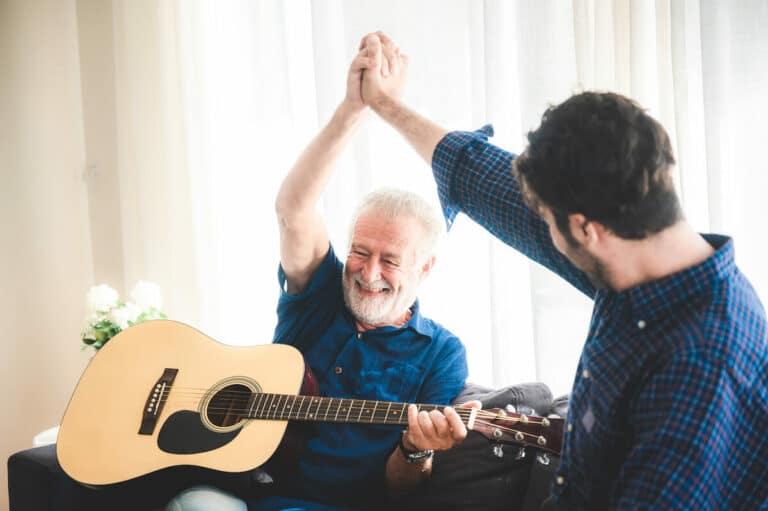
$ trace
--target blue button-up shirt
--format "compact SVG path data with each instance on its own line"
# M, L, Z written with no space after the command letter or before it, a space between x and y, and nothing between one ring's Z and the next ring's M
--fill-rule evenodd
M286 275L279 269L281 293L277 309L278 321L273 342L291 344L299 349L318 380L323 396L428 404L449 404L462 389L467 375L466 352L459 339L442 326L420 315L418 300L411 308L412 316L402 328L386 327L360 332L344 303L342 291L342 265L331 248L304 292L292 296L285 292ZM387 458L396 446L403 426L323 423L313 423L310 437L301 456L297 486L309 498L332 503L361 503L381 495Z
M461 210L500 239L563 277L595 301L591 324L573 384L563 455L554 485L554 494L564 509L712 509L743 510L768 509L768 350L765 312L755 292L735 265L733 242L724 236L704 236L716 252L704 262L669 276L620 292L594 288L587 277L554 248L545 222L525 205L510 166L514 156L486 142L493 129L489 126L477 132L449 133L438 145L433 156L433 170L448 225Z

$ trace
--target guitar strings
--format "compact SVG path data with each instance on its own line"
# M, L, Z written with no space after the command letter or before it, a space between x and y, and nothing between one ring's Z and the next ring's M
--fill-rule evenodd
M476 415L476 420L503 420L509 422L536 425L543 425L543 419L536 416L517 416L491 412L479 409ZM256 407L260 412L260 417L252 417L256 419L277 420L290 420L308 416L309 406L303 413L299 410L294 411L292 406L287 410L284 402L282 409L269 408L263 411L262 407ZM359 404L353 404L346 406L341 402L335 410L334 416L338 416L340 411L348 417L356 413L359 419L365 411L373 411L372 415L366 417L376 419L386 420L386 416L391 410L385 412L385 407L377 408ZM210 406L205 409L209 412L219 412L247 416L251 406L246 404L244 408L224 406ZM453 408L462 419L469 419L473 409L459 406ZM176 405L187 403L190 408L197 409L200 401L185 401L177 399L170 399L163 402L172 402ZM313 415L327 417L333 412L330 406L326 407L325 414L320 409L320 404ZM444 408L443 405L415 405L433 409ZM407 413L403 412L397 418L407 419ZM418 411L432 411L425 409L421 409ZM324 398L328 399L343 399L341 398ZM353 401L348 398L342 398L346 400ZM273 418L268 418L271 413ZM547 419L550 423L552 419Z
M357 406L365 408L367 405L357 404L362 400L354 398L346 398L304 395L282 394L256 393L249 391L227 390L223 390L215 393L215 397L224 399L229 398L233 400L249 398L252 396L261 394L269 396L277 397L278 406L284 397L288 396L295 398L303 397L320 400L322 402L328 400L337 400L344 401L353 401L352 407L355 411ZM181 387L177 388L173 388L171 396L193 399L203 396L210 393L210 388L188 388ZM495 414L487 414L480 409L477 416L484 416L488 418L503 418L507 420L515 420L514 416ZM413 403L420 407L436 409L444 407L448 405L434 405ZM540 424L542 419L535 416L528 416L528 422L535 424ZM367 400L367 404L379 402L389 405L389 402L373 400ZM464 407L455 406L454 410L472 410ZM259 403L258 408L263 408L266 403ZM282 404L284 408L287 403L287 401ZM273 402L270 402L268 406L272 406ZM208 410L214 410L214 408L209 407ZM226 410L220 408L215 411ZM173 401L178 403L179 401L175 399ZM404 403L392 403L401 405Z
M405 416L407 407L412 403L401 403L366 400L364 405L360 399L344 398L317 398L319 403L309 403L303 413L308 413L311 407L315 407L315 412L321 414L332 409L356 412L362 412L369 410L380 414L385 410L392 411L392 405L396 405L395 410L402 409ZM248 400L241 398L234 399L236 407L241 405L246 409L267 415L271 413L286 413L286 408L290 414L293 407L305 407L304 403L295 400L289 406L289 401L281 399L286 395L276 395L279 399L265 400L255 405ZM536 416L527 416L523 419L524 414L511 415L506 413L496 413L481 409L477 409L477 417L500 419L511 421L528 422L534 424L540 424L543 418ZM178 406L184 404L197 410L201 400L193 398L175 397L171 396L162 402L166 403L171 402ZM450 405L437 405L413 403L422 411L441 410ZM206 406L207 411L224 412L233 408L222 404L217 406ZM458 414L469 416L473 409L458 405L453 407ZM338 405L334 406L331 400L338 401Z
M273 396L272 399L278 398L277 403L281 402L283 398L290 397L295 399L304 398L315 399L324 402L328 400L349 401L353 402L353 406L357 406L360 401L366 401L367 405L359 405L364 407L372 403L386 404L389 405L389 401L369 400L364 400L357 398L349 398L287 394L255 393L250 391L222 390L214 394L216 398L238 400L250 399L254 395L260 395ZM179 403L179 398L195 400L211 393L209 388L184 388L180 387L171 389L170 396L165 399ZM437 405L413 403L420 407L429 408L442 408L449 405ZM457 410L471 410L470 408L462 407L457 405L453 407ZM511 420L515 416L496 416L499 417L504 417ZM392 402L392 404L402 405L403 403ZM260 403L258 407L262 408L265 403ZM528 419L533 419L538 416L529 416ZM485 413L481 408L478 412ZM283 403L283 407L287 404L287 401ZM273 403L274 402L270 402L270 407Z
M507 415L489 413L478 410L475 423L506 432L516 436L520 434L528 438L537 440L541 435L524 431L491 421L496 420L504 420L517 423L536 425L542 424L542 422L533 420L523 421L519 418L511 417ZM286 414L285 412L279 417L268 418L268 416L260 417L241 417L241 420L274 420L279 421L298 420L304 422L326 422L343 423L347 422L355 424L365 424L366 422L359 417L358 420L350 421L346 418L340 420L336 418L332 419L321 413L316 415L316 417L324 416L323 419L314 420L310 418L298 411L294 412L290 409ZM464 424L469 419L471 412L471 408L455 409L460 417L464 420ZM398 425L407 424L407 417L403 414L394 421L392 425ZM231 408L219 408L218 410L224 412L232 412ZM361 407L360 409L352 409L351 412L361 412L366 409ZM375 423L377 416L373 414L371 423ZM244 413L241 414L235 413L235 415L248 415ZM384 416L379 420L387 420Z

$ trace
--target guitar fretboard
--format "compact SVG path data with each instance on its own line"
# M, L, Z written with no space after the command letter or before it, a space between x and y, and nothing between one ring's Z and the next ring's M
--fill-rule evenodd
M405 403L311 396L258 393L254 394L249 405L248 417L254 419L311 421L322 422L389 424L408 425L407 408L410 403ZM442 410L445 406L417 404L418 410L423 411Z

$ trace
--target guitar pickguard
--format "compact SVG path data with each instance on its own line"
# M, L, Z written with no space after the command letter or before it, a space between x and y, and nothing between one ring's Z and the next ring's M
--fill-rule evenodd
M204 426L197 411L179 411L172 414L164 423L158 435L157 443L159 448L163 451L174 454L195 454L214 450L225 445L234 439L241 432L240 428L225 432L214 432Z

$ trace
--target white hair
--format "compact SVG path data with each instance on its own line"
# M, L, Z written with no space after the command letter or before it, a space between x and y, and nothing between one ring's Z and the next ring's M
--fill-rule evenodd
M410 217L416 219L422 226L424 234L421 244L420 254L425 257L435 255L440 241L446 232L446 225L444 220L430 203L420 195L406 190L395 188L380 188L369 193L363 197L354 214L350 225L349 238L351 244L356 224L362 215L373 212L381 215L385 218L393 220L400 217Z

